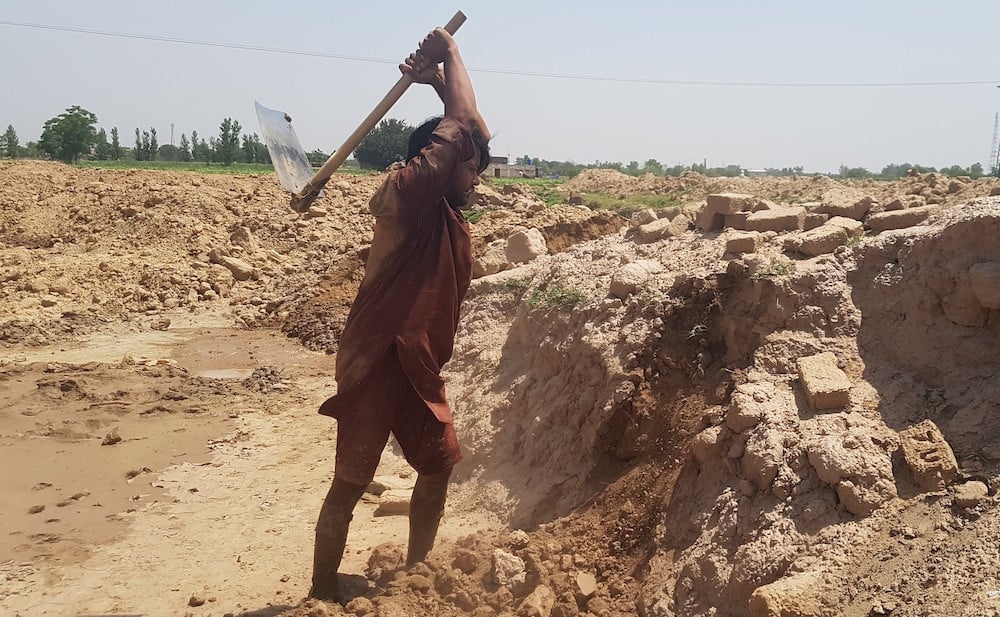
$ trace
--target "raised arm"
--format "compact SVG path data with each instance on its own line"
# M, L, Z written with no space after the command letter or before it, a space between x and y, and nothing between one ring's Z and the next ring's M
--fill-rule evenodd
M431 84L444 102L444 115L455 119L478 131L487 141L491 136L489 130L477 107L475 95L469 75L454 38L441 27L431 32L421 43L418 51L413 54L399 67L402 72L411 74L415 82ZM439 62L445 66L442 72L438 67Z

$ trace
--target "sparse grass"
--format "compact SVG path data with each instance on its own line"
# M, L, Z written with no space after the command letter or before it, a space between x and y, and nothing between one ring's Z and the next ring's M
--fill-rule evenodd
M565 195L555 188L567 181L563 179L555 180L545 178L491 178L488 183L497 188L513 184L520 184L528 186L536 196L538 196L548 207L565 202Z
M600 193L583 193L581 197L585 205L596 210L612 210L623 216L629 216L636 212L650 208L656 210L681 207L682 202L676 195L647 193L627 196L617 196Z
M536 289L531 292L527 299L528 304L533 307L541 307L558 309L563 310L569 310L586 301L588 297L581 291L576 289L557 286L553 286L544 290L540 289Z
M523 295L530 285L530 281L525 278L514 278L501 281L492 285L485 293L488 294L505 294L509 293L515 296L515 298L519 298Z
M844 244L846 246L850 248L857 246L861 243L862 237L859 233L859 235L849 235L847 239Z
M463 214L467 222L474 224L478 222L486 215L487 211L485 210L471 210L463 212Z
M545 308L563 310L568 310L586 302L589 298L585 293L577 289L559 286L550 286L544 289L537 288L531 289L531 280L527 278L513 278L492 284L483 294L511 294L516 301L523 299L530 306L534 308Z
M753 274L751 278L756 281L764 278L768 278L784 276L796 272L796 264L790 260L778 258L772 258L768 264L760 268Z

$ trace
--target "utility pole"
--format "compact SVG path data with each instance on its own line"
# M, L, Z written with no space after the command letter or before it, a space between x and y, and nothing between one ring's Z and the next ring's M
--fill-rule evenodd
M170 126L171 130L170 139L170 145L173 146L174 144L174 123L171 123Z

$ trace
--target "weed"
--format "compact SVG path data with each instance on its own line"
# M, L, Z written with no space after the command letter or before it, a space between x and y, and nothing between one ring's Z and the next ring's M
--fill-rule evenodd
M487 210L470 210L463 213L466 220L469 224L474 224L480 221L486 214Z
M534 289L529 295L526 302L533 307L541 307L565 310L571 309L587 300L586 293L576 289L554 286L544 290L540 289Z
M483 293L488 294L511 294L517 298L520 298L528 288L530 284L529 280L525 278L512 278L491 285L491 287Z
M680 207L682 203L680 199L674 195L650 193L646 193L627 196L615 196L602 193L586 193L581 196L585 205L596 210L612 210L623 216L629 216L635 212L651 208L655 210Z
M845 242L844 245L848 247L854 247L860 244L862 239L861 235L850 235Z
M796 271L796 264L790 260L777 258L772 258L768 264L759 268L750 278L755 281L765 278L785 276Z

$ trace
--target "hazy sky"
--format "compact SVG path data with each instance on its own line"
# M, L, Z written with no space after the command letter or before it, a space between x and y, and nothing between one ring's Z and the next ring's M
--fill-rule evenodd
M666 164L708 161L710 166L737 164L749 168L803 166L810 171L835 171L841 163L876 170L893 161L939 166L985 162L991 146L995 112L1000 109L999 3L995 0L931 2L917 0L705 2L521 2L299 2L288 0L226 2L93 0L88 2L0 0L0 21L367 58L386 62L314 57L0 25L0 130L12 123L22 143L38 138L43 122L75 104L96 113L103 128L119 127L124 145L132 146L135 128L156 127L161 145L190 131L216 136L221 119L231 115L247 130L259 132L252 102L287 111L306 150L338 147L399 77L395 66L433 26L442 25L459 8L469 17L457 36L477 92L480 108L495 135L494 154L581 162L657 159ZM641 80L784 84L994 81L986 84L909 87L820 87L648 84ZM416 124L442 109L430 88L414 86L388 115ZM605 77L635 81L557 78L551 75Z

